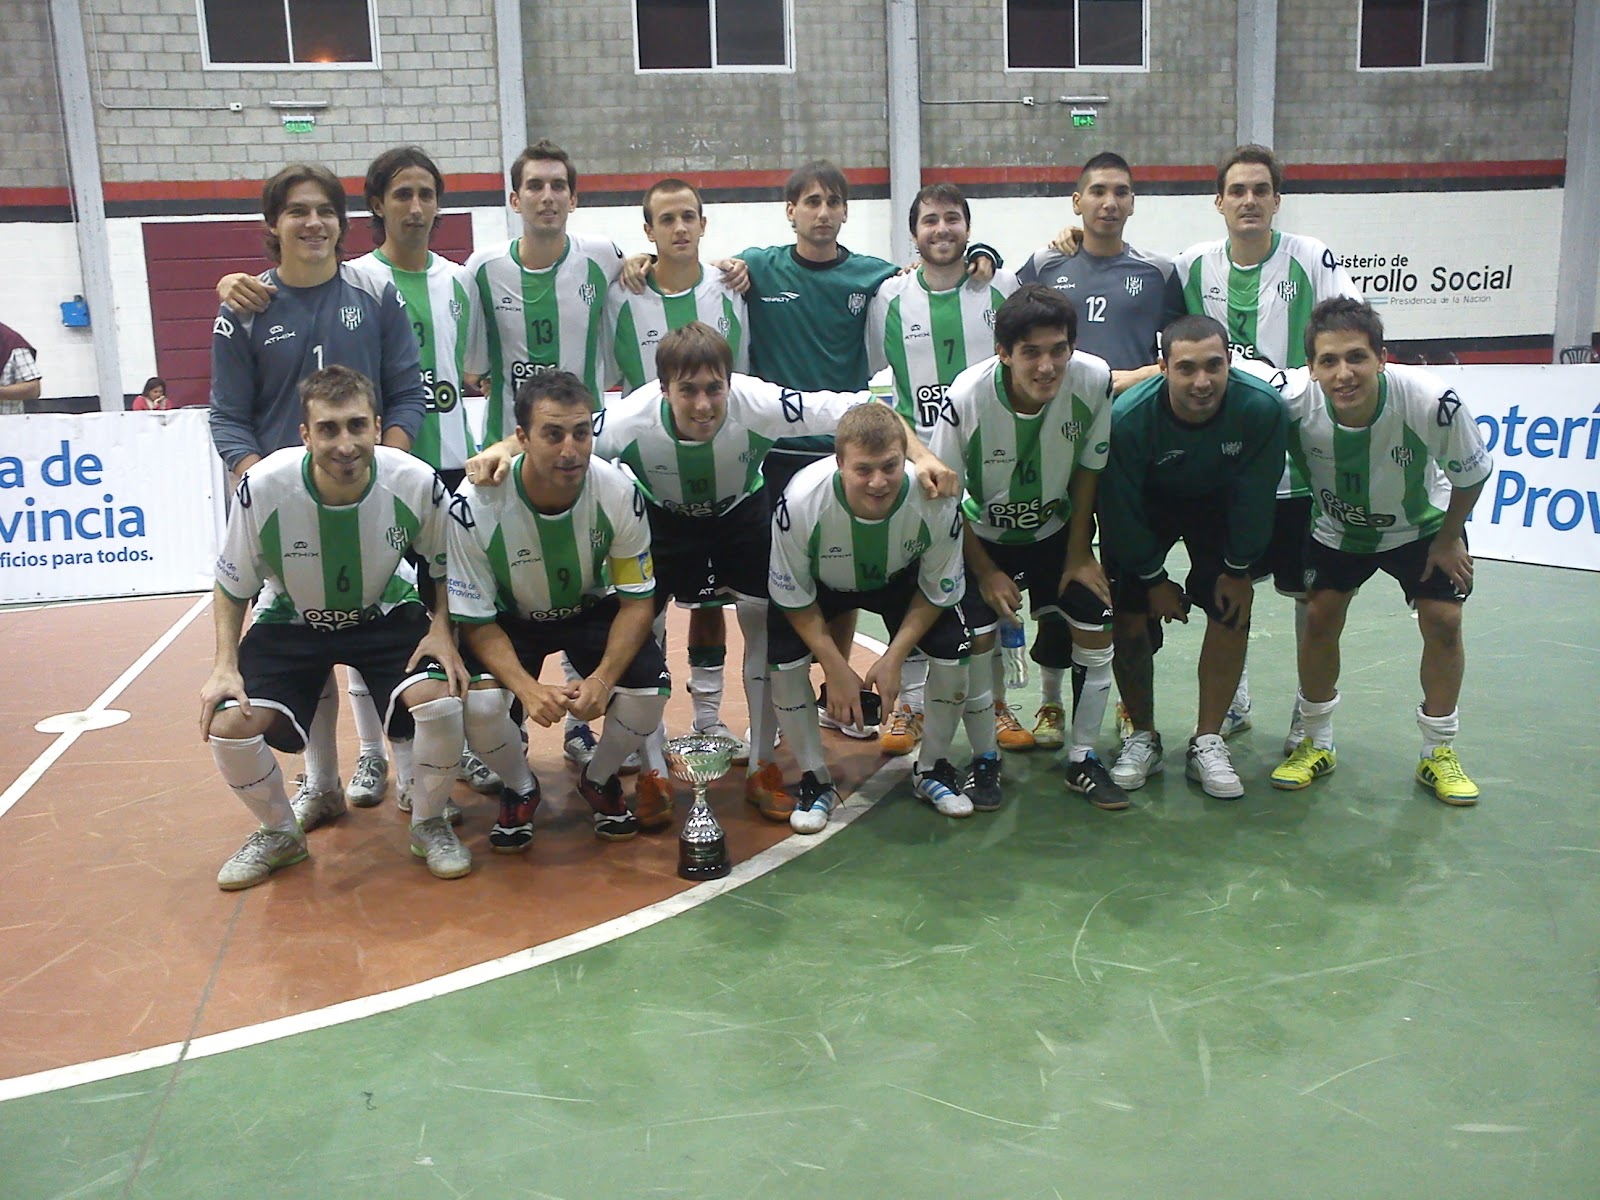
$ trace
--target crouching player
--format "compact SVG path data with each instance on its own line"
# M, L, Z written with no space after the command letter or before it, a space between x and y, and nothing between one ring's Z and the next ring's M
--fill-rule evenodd
M658 725L671 689L662 651L651 633L655 587L644 498L624 472L607 461L593 460L592 395L577 375L557 370L532 377L517 390L514 407L518 453L503 487L464 483L449 507L449 586L454 619L462 626L466 667L473 677L465 718L468 744L504 781L498 821L489 834L492 850L509 853L528 849L541 792L508 709L514 695L534 722L549 728L570 714L581 722L607 716L593 758L579 770L578 790L593 810L595 835L610 842L631 839L640 828L661 829L671 822L670 792L657 774L640 778L634 812L625 804L618 772L623 762ZM579 678L556 688L536 679L546 656L565 652Z
M1423 642L1420 671L1423 700L1416 714L1423 741L1415 778L1447 805L1475 805L1480 790L1466 774L1451 745L1459 729L1458 702L1463 676L1462 607L1472 587L1473 568L1464 526L1494 467L1475 422L1455 392L1426 370L1386 363L1382 321L1368 304L1340 297L1316 306L1305 332L1312 386L1282 395L1289 415L1288 452L1309 478L1317 509L1307 554L1308 614L1299 652L1300 697L1306 736L1271 776L1275 787L1299 790L1335 768L1332 716L1338 702L1339 642L1349 605L1356 591L1380 569L1396 580L1415 609Z
M415 783L412 796L411 849L438 878L457 878L471 871L471 858L443 815L460 756L465 673L450 630L448 606L439 594L431 620L414 587L397 573L406 552L414 546L436 579L445 576L447 492L430 467L401 450L378 446L379 422L373 385L357 371L337 365L315 372L300 384L303 447L278 450L248 469L239 484L216 570L214 668L201 694L201 734L209 740L221 777L262 824L220 870L217 884L226 891L247 888L308 857L304 829L345 813L342 791L323 793L324 808L296 819L273 750L299 752L332 666L341 663L360 672L385 713L390 735L404 739L415 725ZM256 599L256 621L240 640L251 598Z
M970 640L958 608L966 586L961 554L962 520L956 499L928 499L907 457L907 436L904 422L886 405L862 405L847 412L837 424L835 458L814 463L798 472L774 507L769 581L773 607L767 627L771 693L780 727L803 772L793 792L792 828L801 833L821 832L840 799L823 759L818 712L808 673L813 656L825 671L827 712L841 725L872 723L862 711L862 690L875 688L885 709L897 702L905 658L916 647L929 659L926 724L914 773L914 793L944 815L965 818L975 807L950 759L953 738L964 709ZM891 634L889 647L863 678L856 674L828 634L830 619L863 608L880 614ZM998 808L998 796L983 795L982 807ZM987 709L980 716L987 727L992 719Z

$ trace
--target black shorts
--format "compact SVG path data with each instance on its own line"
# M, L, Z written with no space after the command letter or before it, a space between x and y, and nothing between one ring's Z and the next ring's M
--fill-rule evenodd
M769 496L774 498L781 497L790 480L801 470L819 460L833 457L833 450L815 451L778 449L770 449L763 462L762 473Z
M765 600L771 541L771 520L764 487L723 514L710 517L689 517L652 505L646 507L651 530L657 611L664 609L669 599L676 598L683 604L701 606L732 594Z
M1359 554L1329 547L1314 539L1308 543L1306 576L1309 591L1330 590L1342 593L1355 592L1378 571L1382 570L1400 583L1408 602L1414 607L1419 598L1459 603L1467 599L1469 592L1462 592L1453 580L1436 569L1425 582L1422 577L1432 540L1430 536L1383 552Z
M918 591L918 565L914 563L886 582L882 588L859 592L835 590L817 583L817 604L825 621L845 613L864 609L882 617L891 636L897 631ZM917 643L916 649L934 661L953 664L965 660L970 654L972 639L957 604L944 608L929 630ZM768 609L768 662L776 669L797 666L811 659L811 651L795 629L784 609L773 603Z
M1069 531L1064 527L1043 540L1027 543L1000 543L984 540L982 544L997 567L1008 574L1027 595L1030 614L1035 619L1064 619L1074 627L1088 631L1111 630L1112 612L1087 587L1075 582L1063 592L1057 591L1061 576L1065 568ZM968 574L965 596L961 604L964 619L975 637L988 633L997 627L998 615L985 601L974 577Z
M591 674L603 659L613 619L619 610L619 601L612 595L572 617L548 621L531 621L503 613L495 620L509 638L522 666L536 678L547 655L566 654L574 670L582 677ZM651 634L616 682L615 692L647 696L670 695L670 680L661 646ZM493 675L472 652L463 637L462 656L468 672L476 681Z
M1281 498L1276 502L1272 537L1266 552L1251 574L1258 579L1270 573L1276 590L1285 596L1302 597L1306 594L1306 558L1312 515L1312 500L1310 496Z
M243 637L239 650L239 667L250 703L284 713L293 725L292 735L285 735L277 721L267 735L267 742L280 752L300 752L328 675L337 663L358 670L367 684L372 700L384 714L386 728L392 738L410 739L415 727L399 696L410 685L428 679L431 659L408 672L407 664L431 625L427 614L420 604L406 603L377 619L334 631L256 621Z
M1146 496L1146 510L1153 533L1164 557L1179 540L1184 542L1190 561L1190 570L1182 585L1188 601L1219 621L1224 620L1215 602L1215 584L1222 572L1226 537L1227 495L1220 494L1180 499L1164 496ZM1117 613L1144 614L1149 613L1149 585L1115 562L1115 545L1105 547L1114 608Z

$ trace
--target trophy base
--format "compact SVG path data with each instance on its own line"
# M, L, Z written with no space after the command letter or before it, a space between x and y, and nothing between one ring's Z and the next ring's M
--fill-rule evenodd
M718 837L713 841L696 844L681 840L678 873L681 878L696 882L726 877L731 870L724 837Z

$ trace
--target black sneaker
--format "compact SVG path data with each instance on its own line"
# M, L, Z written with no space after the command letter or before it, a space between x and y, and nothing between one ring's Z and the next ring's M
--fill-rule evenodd
M1093 752L1080 762L1068 762L1065 773L1065 783L1068 788L1084 795L1091 804L1103 810L1120 810L1128 808L1130 804L1127 794L1112 780L1108 771Z
M998 752L991 752L973 759L962 790L969 798L975 811L995 811L1001 807L1003 799L1000 784L1002 765Z
M603 785L594 783L584 770L579 773L577 789L593 810L594 832L599 839L609 841L624 841L634 838L641 829L637 817L627 808L623 795L620 777L614 773Z
M533 787L528 793L519 794L507 787L502 787L498 819L489 832L489 840L492 851L503 853L518 853L527 849L533 838L533 816L541 799L540 787L536 778Z

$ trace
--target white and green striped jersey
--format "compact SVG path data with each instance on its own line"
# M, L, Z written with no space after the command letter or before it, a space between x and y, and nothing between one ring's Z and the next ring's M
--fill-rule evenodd
M996 355L967 369L951 386L946 413L927 440L931 452L960 475L967 497L963 508L977 535L990 542L1025 543L1043 540L1061 529L1071 515L1070 483L1077 470L1101 471L1108 457L1112 405L1111 371L1103 359L1078 350L1072 356L1058 394L1036 415L1017 413L1005 388L1002 362Z
M987 289L975 290L964 285L944 291L929 290L921 269L913 273L890 278L881 285L868 306L866 337L869 362L874 374L888 365L892 370L896 408L922 432L931 429L938 421L950 383L969 365L995 355L994 313L1019 285L1011 271L998 270Z
M708 518L728 511L763 485L761 466L770 448L780 437L832 435L845 411L873 398L871 392L797 392L748 375L735 374L729 379L726 420L707 443L679 440L670 407L655 379L634 393L610 404L595 419L595 455L627 464L650 503L682 515Z
M528 499L522 480L523 455L511 464L509 480L499 486L479 486L465 481L450 504L449 541L449 593L452 619L470 623L487 623L503 612L531 621L557 620L576 615L614 590L625 596L649 597L654 591L650 535L642 495L620 467L593 457L582 489L571 507L558 514L541 514Z
M637 295L615 281L608 292L605 315L604 340L608 358L608 382L621 381L625 396L657 377L656 350L662 335L698 320L716 330L729 342L734 354L734 370L745 374L750 370L745 299L726 285L719 269L702 265L700 278L692 289L670 294L660 292L653 274L647 277L645 291Z
M413 547L426 560L435 579L446 575L447 492L432 467L400 449L377 446L366 492L352 505L322 505L313 485L311 455L302 447L288 447L270 454L248 470L238 486L215 571L217 585L238 601L257 598L256 621L336 630L373 620L406 603L421 603L415 588L400 568L407 550Z
M1322 389L1312 382L1296 395L1282 394L1289 415L1288 452L1309 478L1316 506L1312 534L1322 544L1352 553L1378 553L1434 536L1442 525L1452 489L1473 487L1489 479L1494 463L1471 414L1457 395L1436 376L1420 368L1389 364L1380 375L1378 409L1371 424L1360 429L1340 425Z
M607 239L568 234L566 251L551 267L536 271L526 269L519 258L520 238L503 247L475 252L466 264L480 312L467 358L467 371L489 376L484 442L491 445L514 431L514 393L525 379L547 370L567 370L581 377L598 401L604 387L603 325L607 290L621 272L622 251Z
M1227 328L1231 351L1242 358L1264 359L1273 366L1287 368L1305 365L1304 334L1311 312L1318 303L1337 296L1363 298L1330 249L1316 238L1274 231L1268 257L1252 267L1234 265L1227 240L1197 244L1178 256L1176 267L1187 311L1212 316Z
M816 601L818 583L836 591L859 592L881 589L890 580L916 563L919 589L929 602L941 608L957 604L964 594L965 580L962 552L962 518L956 498L928 500L916 476L915 467L908 462L900 495L888 517L874 521L860 520L848 509L836 462L832 457L810 464L794 476L774 510L769 579L769 596L780 609L803 609Z
M1235 353L1230 360L1231 366L1268 384L1285 397L1298 397L1306 388L1311 387L1309 368L1304 366L1285 369L1276 367L1261 359L1246 358ZM1293 498L1308 498L1311 494L1305 475L1294 459L1286 454L1284 467L1277 489L1277 499L1282 500Z
M426 271L408 271L397 267L378 249L347 264L352 270L373 280L376 288L387 282L396 287L418 345L422 382L426 400L426 414L410 452L437 469L461 469L476 450L462 398L462 383L473 318L478 311L469 294L470 277L462 266L430 252Z

